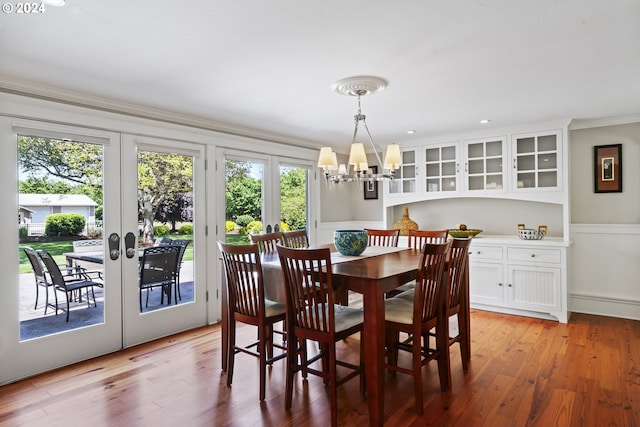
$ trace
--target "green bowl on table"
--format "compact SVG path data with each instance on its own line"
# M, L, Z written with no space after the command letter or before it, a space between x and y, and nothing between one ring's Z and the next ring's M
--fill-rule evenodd
M368 234L366 230L336 230L334 236L334 244L339 253L346 256L357 256L363 253L367 246L368 238Z
M482 230L478 229L467 229L463 230L457 229L451 229L447 231L452 238L472 238L478 234L482 232Z

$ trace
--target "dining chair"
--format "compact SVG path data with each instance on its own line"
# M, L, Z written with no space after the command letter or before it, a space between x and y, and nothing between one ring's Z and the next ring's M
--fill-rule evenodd
M285 409L289 410L292 404L293 384L295 373L301 371L303 376L311 374L321 377L329 388L331 415L331 426L337 426L337 386L359 375L361 392L364 392L364 371L363 367L364 351L362 334L360 338L360 361L358 365L337 359L335 343L363 330L363 313L360 309L334 304L332 276L332 267L329 248L309 249L295 249L278 245L277 247L286 287L287 311L287 362L285 396ZM312 358L307 358L306 341L314 341L319 344L320 352ZM347 368L348 372L338 379L337 366ZM315 362L322 359L322 369L312 367Z
M139 265L139 296L140 310L142 313L142 292L146 289L146 303L145 307L148 307L149 294L152 289L157 287L161 287L161 304L164 304L164 295L167 295L168 304L171 304L171 290L175 285L177 266L177 261L179 254L182 249L180 245L163 245L159 246L152 246L144 248L143 252Z
M231 245L218 241L218 246L221 252L227 280L228 293L228 322L229 326L227 364L227 386L231 386L233 378L235 354L242 352L258 358L260 367L260 401L265 400L266 388L266 367L276 361L282 359L286 356L286 346L274 343L274 324L286 320L286 304L271 301L265 298L263 274L259 251L257 245ZM236 322L256 326L258 330L258 341L246 345L236 345ZM284 351L279 354L273 356L273 346Z
M425 244L442 243L446 242L448 238L448 232L447 228L442 230L408 230L408 240L409 248L420 250ZM415 280L402 285L386 294L387 297L391 297L396 296L403 292L414 289L415 285Z
M444 276L444 268L450 242L436 244L424 244L418 268L415 290L406 292L414 294L412 298L396 296L385 300L385 318L387 358L386 368L392 371L409 374L414 377L414 389L415 409L418 414L423 414L423 390L422 367L432 360L437 360L441 391L445 394L449 389L450 381L448 327L444 312L446 284ZM398 350L409 351L412 355L412 367L408 368L398 364ZM422 340L429 335L429 331L435 328L436 343L433 349L428 345L423 345ZM408 334L408 339L400 341L400 332Z
M57 315L59 310L66 311L66 322L69 322L70 302L74 293L81 293L84 289L86 296L88 309L90 307L89 290L91 290L91 294L95 308L97 305L94 290L94 286L102 286L102 284L91 279L85 274L83 270L75 270L70 274L63 274L60 267L48 251L44 250L38 250L37 253L46 268L45 280L48 273L50 285L54 291L55 306L47 302L47 306L55 307L55 314ZM65 295L66 305L66 309L60 309L56 292L61 292ZM45 315L47 310L45 306Z
M368 246L380 246L397 247L400 233L400 229L374 229L364 228L367 232L368 236Z
M282 238L282 232L273 232L271 233L253 234L249 234L251 242L258 245L259 252L264 253L277 253L276 245Z
M49 301L49 288L53 283L48 282L45 276L45 269L36 251L30 247L24 247L23 250L27 257L31 265L34 275L36 290L36 295L34 309L37 309L39 294L39 288L44 286L45 292L45 315Z
M461 361L464 372L467 372L470 359L469 300L469 283L468 266L469 250L471 238L466 239L453 239L447 257L447 286L445 308L445 316L447 320L456 315L458 332L454 337L449 336L449 347L456 343L460 344Z
M282 246L293 248L309 248L309 241L307 231L305 228L300 230L288 231L282 231Z

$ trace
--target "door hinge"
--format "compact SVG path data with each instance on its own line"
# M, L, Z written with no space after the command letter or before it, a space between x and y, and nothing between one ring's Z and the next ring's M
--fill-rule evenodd
M219 299L219 291L220 290L216 289L216 299Z
M219 161L215 160L215 170L217 173L218 169L218 162Z
M209 292L207 289L205 299L208 303L209 299Z

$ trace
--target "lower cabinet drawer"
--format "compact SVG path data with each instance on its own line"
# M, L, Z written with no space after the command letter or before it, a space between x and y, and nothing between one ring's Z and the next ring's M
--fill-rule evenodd
M549 249L527 248L515 248L509 247L507 250L507 261L532 262L557 263L561 263L561 251L558 249Z

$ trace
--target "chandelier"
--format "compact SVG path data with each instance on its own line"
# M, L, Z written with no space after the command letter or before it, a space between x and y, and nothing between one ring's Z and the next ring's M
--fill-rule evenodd
M318 167L322 167L324 176L328 182L340 182L361 181L365 182L389 180L393 179L396 171L401 165L400 147L396 144L387 145L384 164L381 160L366 123L366 116L361 113L361 97L372 94L384 89L388 83L384 80L376 77L359 76L340 80L333 85L333 90L340 94L351 96L357 96L358 102L358 113L354 116L355 127L347 165L337 163L337 154L329 147L322 147L319 154ZM357 141L358 131L360 123L362 123L376 158L381 173L373 173L369 167L363 143Z

